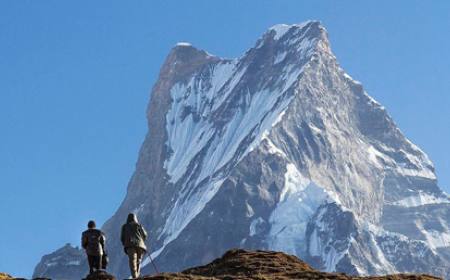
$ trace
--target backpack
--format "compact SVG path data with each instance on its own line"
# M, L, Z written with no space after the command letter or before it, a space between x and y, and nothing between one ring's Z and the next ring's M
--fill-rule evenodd
M104 253L102 257L102 261L101 268L104 270L106 270L107 266L109 262L109 258L107 253L106 252L105 250Z
M89 231L85 232L86 238L86 250L88 254L93 255L99 255L103 253L103 247L101 242L102 236L102 232L98 230L87 230Z

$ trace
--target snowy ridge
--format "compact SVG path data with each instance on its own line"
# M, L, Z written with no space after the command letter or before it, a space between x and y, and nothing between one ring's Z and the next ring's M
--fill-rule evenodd
M280 39L293 27L300 29L301 29L311 23L313 21L307 21L301 24L294 24L290 25L286 24L278 24L273 26L269 28L269 31L275 31L274 40L278 40Z
M248 107L237 111L235 115L221 132L220 138L212 121L208 118L213 110L217 109L223 102L242 76L241 72L229 79L217 79L222 82L228 81L225 86L227 90L221 92L223 97L215 101L211 107L210 103L211 91L197 93L194 79L187 85L178 84L173 87L171 93L173 99L177 106L173 106L167 115L167 129L169 137L168 144L172 152L170 158L164 163L172 182L176 182L186 173L187 167L196 155L205 147L208 142L213 141L213 148L208 150L207 162L202 166L205 166L197 180L198 183L221 168L233 158L242 141L252 133L255 141L240 158L252 150L252 146L258 145L265 133L278 122L280 117L292 98L292 96L286 96L285 91L290 87L301 72L301 69L289 73L283 88L279 94L266 90L252 94L245 94L243 102L248 103ZM221 84L213 84L212 89L222 89Z
M437 197L436 195L432 194L425 193L421 191L416 195L410 196L392 203L393 205L407 207L415 207L425 205L433 204L446 203L450 203L450 199L447 197Z
M425 229L423 225L420 225L419 227L423 235L425 236L426 244L430 246L430 248L434 249L441 248L446 248L450 247L450 235L448 227L446 228L444 232L430 229Z
M172 87L170 94L174 103L166 116L167 130L169 137L167 145L172 151L171 157L164 163L172 182L177 182L185 173L188 165L212 137L214 132L213 124L209 119L211 112L217 109L223 102L239 81L245 72L245 69L235 72L237 65L237 61L218 63L211 71L211 77L209 81L200 80L196 77L192 77L188 84L177 84ZM217 92L221 92L221 98L213 99Z
M405 151L401 149L399 151L404 157L408 159L409 163L399 163L385 152L394 152L396 151L383 145L379 145L384 149L381 151L372 145L367 148L368 155L374 164L380 168L384 168L388 167L390 169L395 170L398 174L406 176L427 178L432 180L436 180L436 175L431 169L432 165L427 157L422 158Z
M302 72L303 68L290 63L283 71L284 75L280 76L277 83L279 87L277 91L266 89L253 93L247 92L243 94L240 102L246 106L239 107L225 126L217 130L211 116L225 103L244 75L247 68L241 65L239 60L221 62L209 69L205 76L193 76L187 84L175 84L170 91L173 104L166 116L168 138L167 145L171 151L171 155L164 164L172 182L177 183L186 173L190 164L199 154L204 153L204 161L195 182L199 186L195 192L188 189L189 184L182 183L180 194L176 201L158 238L164 238L163 246L153 254L156 258L168 243L173 241L189 222L202 210L204 206L216 193L220 183L204 184L200 183L215 174L226 165L232 162L236 164L259 144L269 132L281 119L289 103L293 97L293 93L289 91ZM244 141L249 138L253 139L247 146L243 153L238 151ZM310 55L305 49L314 45L309 42L298 51Z
M344 250L339 251L332 245L328 242L324 244L320 239L320 232L328 232L328 225L322 221L323 215L325 214L326 208L322 208L316 217L316 221L315 223L316 227L311 234L309 238L309 247L308 254L313 257L318 257L322 259L324 263L324 270L329 272L336 271L336 266L347 253L350 246L350 242Z
M386 163L394 169L400 174L406 176L416 176L435 180L436 176L433 169L433 164L426 154L418 147L406 138L405 139L406 143L415 154L411 154L410 152L400 149L400 151L408 160L409 164L398 164L395 159L389 156L388 153L398 152L396 150L388 146L383 143L379 143L379 145L382 149L372 146L369 147L369 155L373 162L377 164L381 169L381 165L385 165ZM385 107L383 106L365 91L362 91L363 95L376 107L385 112ZM340 68L339 70L349 82L358 85L362 84L358 81L354 80L350 75ZM379 159L384 160L380 163Z
M173 103L166 116L166 128L168 136L167 145L170 151L170 155L164 163L166 169L172 183L181 183L180 193L173 206L166 223L159 235L159 239L164 238L163 247L175 239L182 230L201 210L217 191L219 184L203 184L204 180L209 180L223 168L231 164L235 165L250 152L260 145L261 141L265 139L271 130L282 118L287 107L294 96L293 87L304 69L303 65L298 65L298 60L287 63L283 68L280 76L273 83L271 87L254 92L244 90L240 95L239 102L241 106L237 106L234 110L233 115L223 127L216 127L213 117L216 111L225 106L236 90L240 82L246 74L247 66L242 63L245 57L238 60L222 61L194 76L186 83L178 83L173 86L170 92ZM317 39L306 38L300 32L297 46L294 50L297 58L307 63L313 54ZM196 158L199 171L194 184L180 181L189 173L188 167ZM223 181L226 177L226 173L219 176ZM244 142L248 142L244 151L242 147ZM195 191L191 191L192 185L197 186ZM306 24L295 27L303 28ZM198 161L199 156L203 159Z
M176 46L185 47L191 47L192 45L191 43L187 42L180 42L176 43Z
M274 41L275 40L279 40L291 27L290 25L284 24L278 24L268 29L275 31Z
M196 215L202 211L205 206L217 192L224 180L220 179L210 183L208 183L206 187L202 188L193 196L189 196L187 202L181 204L179 199L176 201L174 206L161 233L158 238L164 237L163 246L151 254L152 258L156 258L164 249L168 244L177 238L182 231L192 220Z
M271 228L268 237L268 245L271 250L281 251L300 256L305 256L304 248L306 228L308 223L320 205L328 201L332 200L324 188L318 186L302 175L294 165L290 163L286 166L287 170L285 176L285 184L280 196L280 200L275 208L272 212L269 221Z

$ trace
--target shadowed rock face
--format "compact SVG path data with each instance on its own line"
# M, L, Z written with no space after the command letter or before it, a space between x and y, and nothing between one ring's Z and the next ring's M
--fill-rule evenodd
M332 53L325 28L318 22L311 21L303 24L273 26L253 46L238 59L223 59L185 44L178 45L170 51L153 89L147 113L148 133L141 148L135 171L129 183L126 197L117 211L102 228L106 233L111 272L121 278L129 277L128 263L119 239L120 228L130 212L136 213L149 232L149 252L161 271L177 271L211 262L229 248L262 249L285 252L305 260L318 270L363 275L415 272L428 273L450 278L450 199L438 186L433 166L427 155L405 137L383 107L366 93L362 85L345 73ZM81 278L87 270L80 250L73 249L54 252L51 258L64 260L53 262L47 257L37 266L34 276L66 275L69 280ZM146 255L142 272L150 272L152 268Z

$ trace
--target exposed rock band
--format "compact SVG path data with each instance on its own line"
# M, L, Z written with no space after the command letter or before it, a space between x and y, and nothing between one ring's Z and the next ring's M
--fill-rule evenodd
M144 241L147 239L147 233L141 224L139 223L135 214L129 213L126 223L122 226L121 233L121 241L124 248L125 254L127 254L129 259L129 265L132 278L138 278L140 275L140 269L142 258L146 252L147 249ZM97 270L106 269L108 259L105 248L105 242L106 238L104 233L100 230L96 229L96 225L94 221L89 221L87 230L82 233L82 246L85 250L87 255L90 272L90 274L94 273Z

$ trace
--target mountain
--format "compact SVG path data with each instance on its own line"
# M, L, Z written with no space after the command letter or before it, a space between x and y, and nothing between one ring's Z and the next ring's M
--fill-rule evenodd
M223 59L184 43L177 44L169 53L152 92L147 114L148 132L140 151L136 169L129 183L126 197L117 211L102 228L107 233L111 272L120 278L128 276L128 264L119 240L119 231L129 212L135 212L150 233L148 244L153 258L162 271L175 271L209 262L231 248L263 249L281 251L300 257L317 269L329 272L336 271L360 275L387 274L402 272L430 273L450 279L450 198L438 187L433 165L427 155L405 137L383 107L366 93L362 85L350 77L340 66L331 50L326 30L319 22L311 21L302 24L274 26L264 33L254 46L237 59ZM42 260L35 270L34 276L66 275L66 279L79 279L87 268L81 253L70 258L62 251ZM144 261L144 272L151 271L148 255Z

